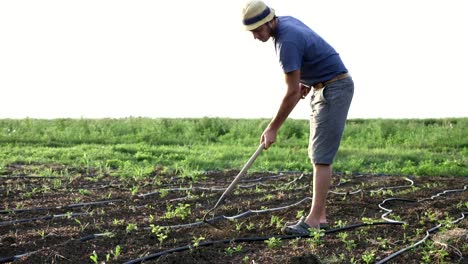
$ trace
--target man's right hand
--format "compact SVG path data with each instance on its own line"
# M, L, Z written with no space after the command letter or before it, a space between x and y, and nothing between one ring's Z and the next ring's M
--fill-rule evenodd
M269 126L262 134L260 143L263 143L265 147L265 149L267 149L276 141L277 131L278 130L271 129Z
M311 90L312 87L304 85L305 84L300 83L301 95L301 99L303 99L308 95Z

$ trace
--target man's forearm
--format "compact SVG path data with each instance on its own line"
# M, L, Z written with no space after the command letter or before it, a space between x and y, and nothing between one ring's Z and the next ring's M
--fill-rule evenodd
M286 94L282 101L279 109L277 113L270 123L269 125L271 129L278 130L284 122L295 107L300 99L301 99L301 94L297 92L293 93L290 93Z

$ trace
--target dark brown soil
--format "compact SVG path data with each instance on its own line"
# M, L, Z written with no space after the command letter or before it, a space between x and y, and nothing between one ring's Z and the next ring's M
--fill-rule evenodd
M215 222L219 229L204 223L197 224L215 204L222 193L236 175L237 171L207 173L202 180L192 182L186 178L156 174L150 179L124 179L108 176L97 177L92 170L67 168L72 175L57 177L25 177L26 165L17 165L8 167L7 174L0 178L0 198L0 263L39 263L93 263L90 257L95 251L98 263L123 263L148 257L144 263L378 263L397 252L415 244L414 248L397 255L384 263L468 263L468 219L461 219L468 210L468 177L419 177L360 175L334 175L327 206L330 227L322 237L299 238L283 237L281 230L286 221L294 221L303 213L308 213L311 194L309 184L312 176L298 173L261 173L245 175L234 193L216 210L216 216L235 216L250 210L257 210L249 215L230 220L222 219ZM167 227L167 237L160 242L150 225ZM407 224L387 224L374 222L385 222L383 208L393 211L385 217L389 220L401 221ZM242 242L234 241L243 237L258 241ZM167 250L180 248L179 252L163 254ZM51 170L60 170L65 168L51 165ZM115 256L116 246L121 248L120 254ZM428 238L416 246L426 235L430 231ZM441 227L430 230L440 223ZM269 244L264 241L272 237ZM173 218L167 212L174 212ZM82 203L102 202L95 204ZM190 225L174 227L183 224Z

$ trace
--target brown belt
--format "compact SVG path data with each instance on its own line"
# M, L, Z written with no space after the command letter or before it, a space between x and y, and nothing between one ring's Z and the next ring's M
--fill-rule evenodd
M328 84L351 76L347 73L342 73L327 81L318 83L311 86L315 89L320 89L327 85Z

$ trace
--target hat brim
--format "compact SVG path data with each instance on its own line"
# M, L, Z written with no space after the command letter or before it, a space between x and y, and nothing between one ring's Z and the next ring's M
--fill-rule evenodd
M275 14L275 10L272 8L270 8L270 14L261 20L252 24L248 25L244 25L244 30L249 31L253 30L270 21L274 18Z

